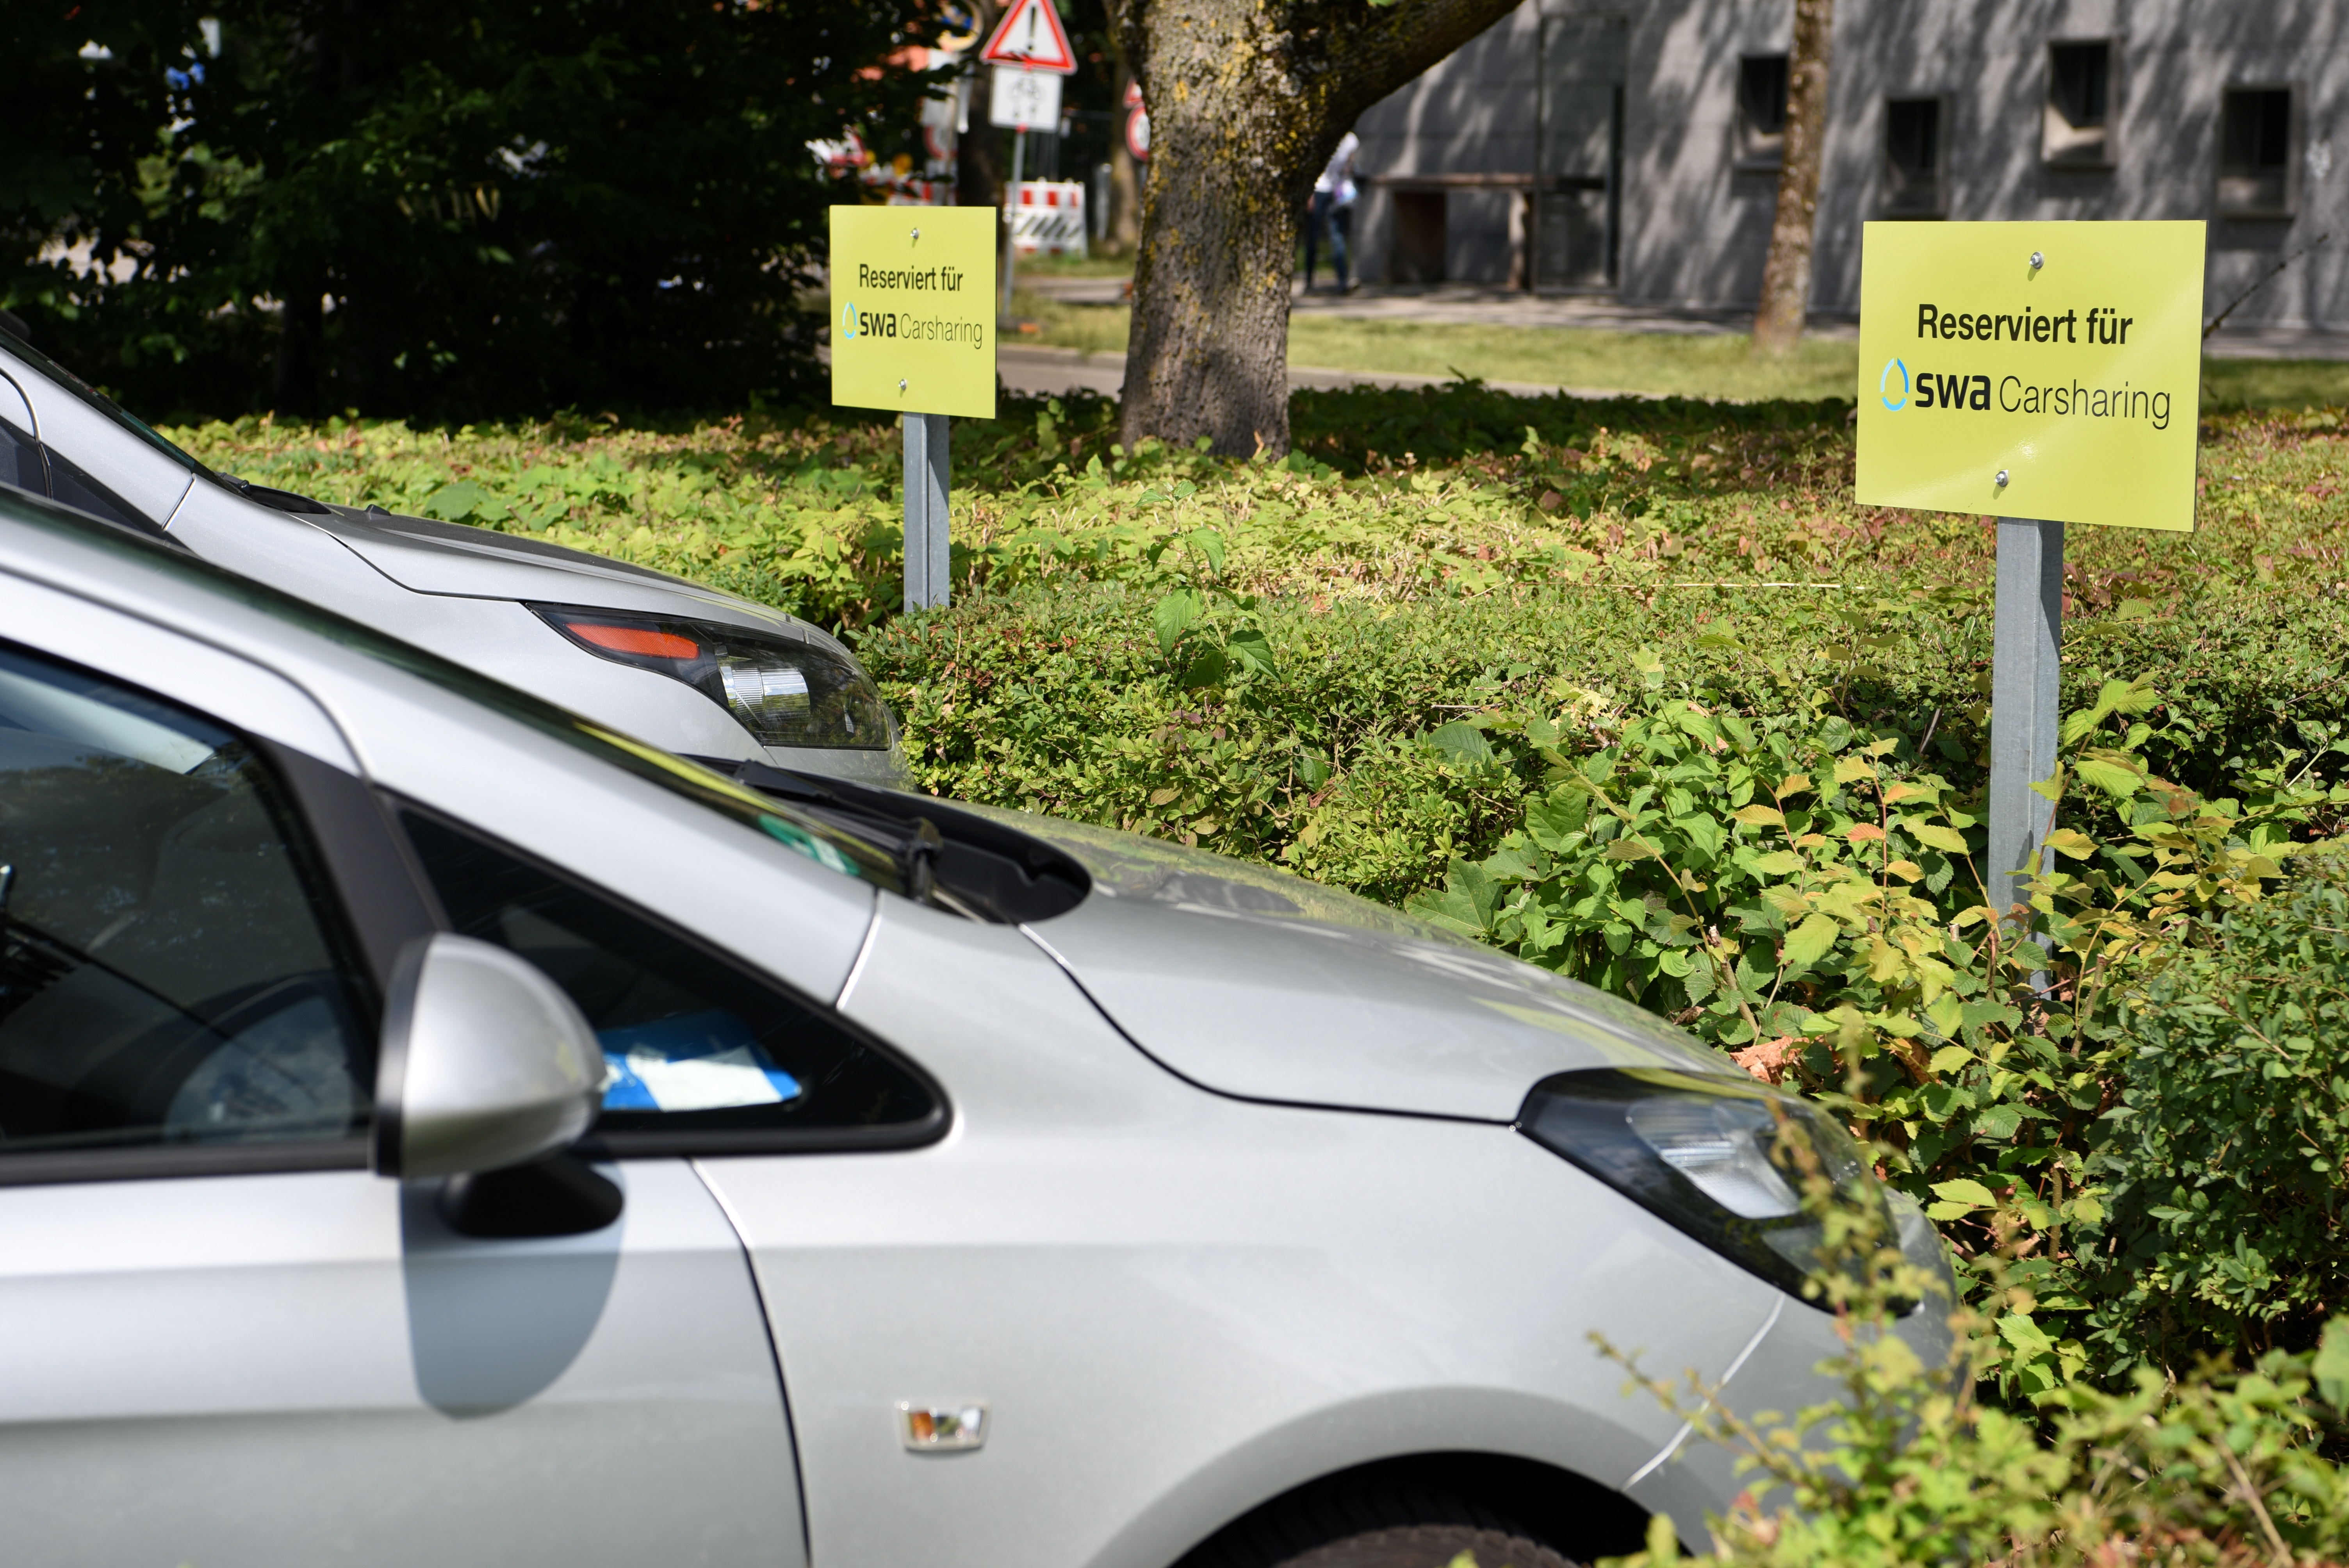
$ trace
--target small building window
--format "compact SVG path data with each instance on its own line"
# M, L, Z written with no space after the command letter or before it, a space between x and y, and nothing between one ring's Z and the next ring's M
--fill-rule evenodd
M1789 88L1788 57L1783 55L1744 57L1741 59L1738 85L1735 159L1739 167L1747 169L1775 169L1782 161Z
M1885 211L1890 216L1935 217L1946 214L1944 160L1946 138L1943 133L1944 104L1940 98L1889 98L1885 106Z
M2078 168L2109 168L2115 162L2111 109L2112 44L2107 40L2064 42L2050 45L2047 97L2043 123L2043 160L2052 166Z
M2222 94L2217 204L2221 216L2286 217L2293 212L2295 117L2292 89L2288 87L2230 88Z

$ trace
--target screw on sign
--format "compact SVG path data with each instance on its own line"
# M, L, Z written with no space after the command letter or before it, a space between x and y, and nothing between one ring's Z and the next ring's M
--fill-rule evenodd
M1988 903L2003 917L2024 895L2022 880L2051 867L2048 804L2030 789L2056 771L2064 532L2066 524L2192 530L2206 226L2199 222L2076 222L1866 224L1863 245L1860 363L1881 367L1871 397L1862 370L1855 497L1860 503L1963 513L2001 512L1999 525L1993 663Z

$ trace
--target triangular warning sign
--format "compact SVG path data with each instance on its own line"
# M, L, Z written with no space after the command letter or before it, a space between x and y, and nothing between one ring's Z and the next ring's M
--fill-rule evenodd
M1014 0L983 50L980 58L987 63L1017 66L1029 69L1061 74L1074 74L1076 64L1068 36L1050 0Z

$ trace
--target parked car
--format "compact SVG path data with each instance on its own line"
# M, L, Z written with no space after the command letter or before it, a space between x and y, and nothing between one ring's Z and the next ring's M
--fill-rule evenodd
M1810 1403L1834 1320L1795 1293L1814 1245L1773 1151L1806 1137L1863 1203L1880 1190L1834 1123L1636 1008L1331 890L1170 844L750 765L757 790L146 536L46 502L0 496L0 1397L10 1563L909 1564L1014 1568L1506 1563L1539 1568L1634 1546L1651 1510L1693 1542L1742 1482L1592 1348L1597 1330L1666 1377L1692 1368L1747 1412ZM1897 1329L1930 1359L1947 1346L1943 1315L1920 1309ZM1938 1262L1931 1228L1907 1210L1903 1246Z
M894 719L864 669L841 642L803 621L740 597L650 570L494 531L343 506L217 474L5 329L0 327L0 481L186 545L197 554L679 753L763 762L887 786L908 782Z

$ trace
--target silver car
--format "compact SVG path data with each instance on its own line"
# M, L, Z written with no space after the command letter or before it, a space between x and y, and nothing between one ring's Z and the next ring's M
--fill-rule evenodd
M744 760L895 787L909 780L894 719L862 665L838 640L801 620L743 598L634 565L492 531L336 505L215 473L17 337L0 328L0 481L138 529L174 538L202 557L678 752L728 763Z
M790 774L761 792L152 541L46 503L0 497L0 1472L10 1563L722 1564L1165 1568L1169 1564L1533 1568L1633 1547L1651 1510L1693 1542L1740 1487L1731 1467L1594 1352L1597 1330L1666 1377L1692 1368L1747 1411L1810 1402L1834 1325L1795 1293L1813 1240L1771 1158L1787 1116L1835 1150L1834 1129L1638 1009L1314 884L1155 841ZM1899 1328L1930 1359L1947 1340L1939 1313L1920 1309ZM1913 1212L1903 1240L1920 1260L1941 1255Z

